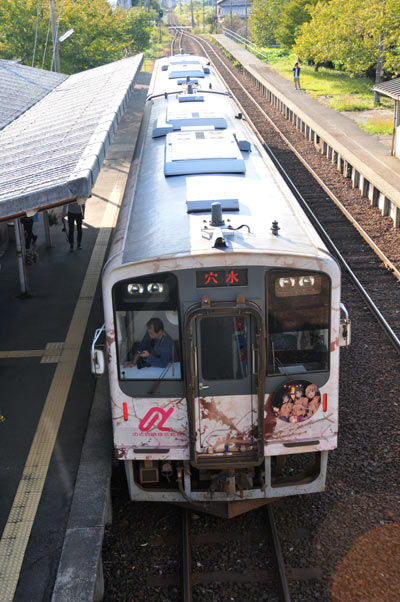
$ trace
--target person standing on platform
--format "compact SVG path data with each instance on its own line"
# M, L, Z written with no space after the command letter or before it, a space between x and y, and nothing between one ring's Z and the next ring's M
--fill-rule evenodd
M24 228L25 240L25 246L26 250L30 249L31 244L32 240L35 245L38 236L33 233L33 231L34 217L27 217L29 216L20 219L22 223Z
M82 223L84 216L85 208L85 204L80 205L77 201L64 206L63 211L63 218L67 214L68 222L68 239L70 246L70 250L72 253L74 246L74 227L76 222L77 236L77 245L78 249L82 249Z
M300 82L300 69L299 64L300 63L296 62L293 68L293 73L295 89L301 89Z

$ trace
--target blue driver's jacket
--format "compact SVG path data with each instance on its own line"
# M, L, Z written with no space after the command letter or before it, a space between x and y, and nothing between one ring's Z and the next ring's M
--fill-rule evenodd
M138 347L137 354L147 350L151 354L144 360L155 367L166 367L171 360L172 356L172 352L173 342L170 336L165 331L160 339L151 339L147 332Z

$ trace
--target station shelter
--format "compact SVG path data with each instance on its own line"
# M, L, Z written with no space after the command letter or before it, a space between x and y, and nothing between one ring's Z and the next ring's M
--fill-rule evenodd
M394 101L393 130L391 154L399 158L400 158L400 78L395 78L383 83L376 84L373 88L375 92L393 99Z
M135 56L72 75L66 75L26 66L14 61L0 60L0 251L6 249L12 232L15 241L21 296L29 296L29 285L26 267L25 238L20 218L38 216L43 223L47 246L51 246L50 229L51 212L64 205L73 202L83 204L90 195L115 132L130 99L144 56L140 54Z

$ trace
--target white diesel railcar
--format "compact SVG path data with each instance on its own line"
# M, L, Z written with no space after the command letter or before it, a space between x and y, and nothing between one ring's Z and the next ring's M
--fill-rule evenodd
M115 454L125 465L131 499L139 501L160 501L189 504L229 517L283 496L322 491L325 485L328 452L337 446L339 346L349 342L347 320L340 321L340 269L283 180L205 58L180 55L156 61L131 174L103 277L107 364L110 384ZM93 344L92 367L97 373L102 371L102 353Z

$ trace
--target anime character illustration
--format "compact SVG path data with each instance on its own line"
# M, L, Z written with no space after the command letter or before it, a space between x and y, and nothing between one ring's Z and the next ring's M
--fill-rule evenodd
M309 417L316 413L319 407L321 398L320 392L315 384L311 384L306 387L305 392L306 397L308 401L307 412L307 417Z
M319 407L321 398L317 385L304 381L294 383L290 383L281 387L274 395L272 402L272 409L275 416L285 422L295 424L306 420L316 413Z

